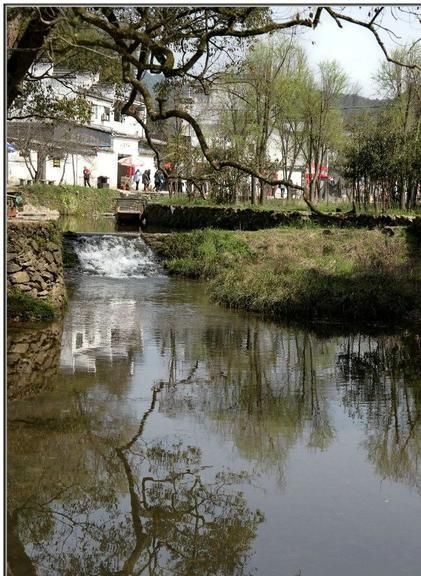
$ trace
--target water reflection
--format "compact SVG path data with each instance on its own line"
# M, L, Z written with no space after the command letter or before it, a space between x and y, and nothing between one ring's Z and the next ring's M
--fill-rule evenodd
M60 366L63 376L71 383L74 378L93 384L101 382L106 385L109 393L121 395L127 391L128 383L133 375L135 360L140 361L143 357L143 338L142 315L134 298L117 295L112 287L108 290L101 289L101 284L96 278L88 278L85 283L72 286L72 302L65 319L60 359Z
M57 221L57 224L62 231L83 232L96 232L100 233L115 232L115 221L114 217L101 217L101 216L93 218L92 215L85 218L79 216L77 217L69 215L60 217Z
M262 471L276 467L279 482L283 483L288 453L299 441L311 449L326 450L335 436L335 428L331 420L328 398L331 373L338 342L318 340L308 333L280 330L256 320L250 319L235 326L219 325L205 327L202 333L190 332L177 333L170 323L165 331L161 331L161 354L165 350L171 359L168 384L161 393L160 409L167 414L191 413L202 419L204 412L208 419L203 423L226 440L233 440L240 454L244 457L259 463ZM181 374L177 375L179 358L183 359Z
M420 339L413 335L320 337L309 331L283 327L209 305L201 285L164 279L116 280L88 276L74 280L68 312L64 323L59 371L49 391L10 404L8 411L8 560L11 575L114 575L153 574L196 575L295 574L303 567L307 549L312 561L302 574L404 574L393 562L394 522L385 522L384 501L372 503L382 478L395 482L404 512L394 509L402 534L398 546L406 546L404 568L408 573L419 564L419 542L412 544L420 527L415 505L419 505L421 427ZM349 569L333 570L329 560L332 549L351 557ZM383 535L381 561L369 551L377 535ZM27 349L16 338L9 351L24 360ZM357 547L365 572L351 564ZM380 528L372 531L365 515L369 502L371 522ZM342 458L350 464L345 472L337 462Z
M396 481L404 481L420 490L421 432L420 420L421 400L421 349L420 338L414 334L401 337L358 337L319 339L308 332L276 330L257 321L250 321L241 329L229 330L226 326L206 327L197 342L197 333L177 335L171 326L162 335L162 345L172 357L169 384L162 392L161 409L169 414L188 412L209 418L205 424L225 439L234 441L241 455L261 464L261 470L277 469L280 483L284 482L288 453L298 443L323 451L328 449L337 434L332 418L332 383L338 382L339 401L345 408L348 415L364 421L366 437L363 445L378 474ZM192 369L190 378L176 378L177 356L188 360Z
M258 511L252 512L236 485L247 481L247 475L225 471L210 473L203 464L200 448L166 440L148 442L143 439L144 427L156 404L156 391L150 405L133 437L123 445L116 445L116 437L99 426L97 413L80 393L76 395L66 417L41 419L39 413L24 421L11 415L8 441L10 454L8 504L8 568L12 575L40 574L73 576L99 574L108 575L161 574L164 569L167 573L184 575L205 574L240 574L250 551L250 546L262 517ZM38 457L42 448L43 458Z
M42 328L38 327L34 328L27 327L23 329L10 327L7 334L7 367L8 371L7 384L7 394L8 400L14 400L26 398L33 396L53 385L58 372L62 331L63 329L62 323L58 322Z
M381 477L389 477L396 481L403 481L416 488L421 494L421 477L419 467L421 459L421 380L419 371L421 364L421 339L417 336L406 335L400 338L391 336L374 338L360 336L348 339L343 352L338 359L338 365L344 381L340 386L342 402L349 415L364 422L366 437L364 444L369 459Z

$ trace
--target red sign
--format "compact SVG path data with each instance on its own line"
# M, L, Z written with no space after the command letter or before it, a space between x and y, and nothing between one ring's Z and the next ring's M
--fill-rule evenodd
M321 165L316 171L316 167L314 161L311 165L311 171L309 171L309 169L308 165L306 166L305 179L307 183L310 181L310 178L313 179L317 176L319 180L328 180L328 166L325 166Z

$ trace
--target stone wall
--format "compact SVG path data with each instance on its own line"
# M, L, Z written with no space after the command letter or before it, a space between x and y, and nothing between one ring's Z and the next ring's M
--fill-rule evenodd
M65 303L65 289L63 271L61 236L54 222L29 222L9 221L7 225L7 289L16 289L38 299L43 299L60 308Z
M145 213L147 226L159 226L186 230L209 227L236 230L255 230L293 224L293 223L313 221L322 225L334 225L342 227L350 226L361 227L406 226L412 222L413 218L405 216L373 215L360 214L349 216L334 215L321 217L316 214L304 214L300 212L282 212L249 208L237 208L178 205L171 206L151 203L146 206Z
M7 337L7 400L14 400L28 398L36 395L40 392L53 386L55 377L57 376L61 349L62 323L53 323L42 329L30 329L8 330Z

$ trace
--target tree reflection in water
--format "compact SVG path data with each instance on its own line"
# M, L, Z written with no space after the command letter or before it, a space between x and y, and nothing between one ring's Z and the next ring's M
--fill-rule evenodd
M415 487L421 495L421 473L419 467L421 460L421 380L420 376L421 356L421 339L413 334L402 337L350 337L338 359L338 365L345 381L341 386L343 404L350 416L364 421L367 438L364 442L369 460L374 464L377 474Z
M226 471L215 474L201 465L201 453L198 448L163 441L147 443L142 438L147 420L156 407L158 395L167 383L161 382L154 390L151 404L130 441L117 447L111 434L106 438L98 432L98 410L94 412L82 394L76 393L71 413L65 418L20 421L12 419L9 425L9 443L14 444L12 454L20 450L19 466L9 465L8 516L8 575L57 574L68 576L92 575L117 576L143 574L215 575L244 574L251 543L263 518L259 511L251 512L236 485L247 482L247 476ZM31 476L21 475L22 469L31 469ZM39 459L40 448L44 457Z
M10 575L121 576L138 574L211 575L245 575L249 556L262 514L250 510L238 486L248 483L249 477L225 471L218 474L204 466L199 448L166 440L147 442L145 431L150 416L159 410L163 415L180 417L187 413L224 440L233 441L240 456L256 463L259 471L275 471L280 484L284 483L289 452L299 443L311 449L327 450L336 435L330 408L340 400L350 416L365 422L366 438L364 445L378 474L420 488L419 466L420 456L420 342L414 337L378 337L318 338L309 332L280 328L252 317L244 320L198 318L194 330L164 309L165 317L154 319L154 340L169 371L154 388L150 404L140 422L127 414L124 402L113 404L110 417L110 398L126 398L132 354L120 359L115 374L104 359L96 363L96 371L74 379L62 372L69 389L77 385L71 405L61 414L52 400L31 404L19 419L19 410L9 412L8 513L8 559ZM100 383L92 397L93 378Z
M202 425L208 425L226 438L233 439L241 455L258 463L261 471L276 468L280 485L284 483L286 462L289 452L298 441L304 441L310 448L325 450L336 435L329 416L326 384L328 383L323 370L316 371L316 364L320 365L321 356L325 357L326 366L332 365L337 346L335 341L329 343L313 337L308 333L300 332L267 329L258 321L250 321L240 330L230 330L223 326L208 327L203 333L202 343L178 338L173 328L169 327L162 340L162 344L171 356L171 371L176 370L178 355L195 368L195 375L164 389L159 408L166 413L179 413L186 410L200 417L206 411L207 418Z
M316 337L309 332L275 329L269 324L249 320L241 329L222 326L210 326L203 330L201 339L180 338L171 326L162 336L162 348L172 355L171 369L176 372L177 356L196 368L196 375L163 390L160 409L168 414L186 411L201 418L202 425L207 425L229 440L233 439L241 455L258 463L261 471L277 468L279 483L284 485L286 464L290 450L299 442L318 450L326 450L336 435L329 411L329 390L332 382L338 381L339 398L352 418L360 418L366 422L366 438L364 445L378 475L415 486L421 492L420 470L421 442L420 412L421 408L421 344L418 336L409 334L405 336L357 336L325 338Z

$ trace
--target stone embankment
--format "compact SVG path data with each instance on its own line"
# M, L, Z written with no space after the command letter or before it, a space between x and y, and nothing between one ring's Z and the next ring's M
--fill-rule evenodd
M28 398L35 395L51 386L58 371L61 347L62 323L52 323L42 330L21 329L17 330L9 330L7 336L7 364L8 368L7 387L7 400L15 400Z
M61 308L65 302L65 287L63 273L61 235L53 222L29 222L9 221L7 228L7 285L8 291L24 293L33 298L47 301L57 308Z
M248 208L239 208L175 205L166 205L150 203L146 206L145 213L146 220L148 225L187 230L205 228L219 228L233 230L255 230L308 222L312 222L324 225L333 225L341 227L351 227L370 228L390 226L408 226L413 221L414 217L404 216L378 215L361 214L351 215L332 215L320 216L316 214L305 214L298 212L282 212L271 210L263 210Z

